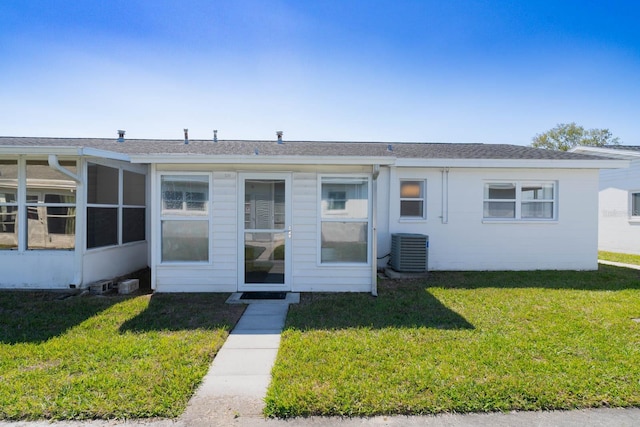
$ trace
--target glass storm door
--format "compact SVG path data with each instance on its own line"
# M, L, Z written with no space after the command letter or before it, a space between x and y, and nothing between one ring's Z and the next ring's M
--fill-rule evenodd
M239 271L239 290L250 291L264 291L289 290L289 244L291 233L289 218L289 176L285 174L245 174L241 180L242 222L240 241L242 242L241 261Z

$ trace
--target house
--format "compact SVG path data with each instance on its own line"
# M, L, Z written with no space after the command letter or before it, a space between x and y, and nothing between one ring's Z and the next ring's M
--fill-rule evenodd
M600 250L640 255L640 146L617 146L613 145L602 147L578 147L572 150L576 153L605 156L611 158L625 159L630 162L629 168L622 169L602 170L600 174L599 199L599 224L598 245Z
M315 142L283 141L281 132L275 141L188 140L159 140L125 139L122 131L118 139L0 137L0 286L4 288L80 288L148 266L152 272L152 287L159 292L223 292L263 290L376 292L377 269L387 265L393 233L411 233L429 236L428 270L474 270L597 269L598 170L626 166L628 161L575 153L556 152L513 145L419 143Z

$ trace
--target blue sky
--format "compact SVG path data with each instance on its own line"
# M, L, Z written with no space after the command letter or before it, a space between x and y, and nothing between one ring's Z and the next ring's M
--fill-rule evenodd
M527 145L532 137L561 123L575 122L587 128L608 128L626 144L640 144L640 3L625 1L402 1L356 0L314 1L292 0L219 1L59 0L3 0L0 4L0 135L24 136L116 137L116 129L125 129L129 138L182 138L182 128L189 128L192 139L211 138L214 128L221 139L274 139L276 130L283 130L285 140L346 140L509 143Z

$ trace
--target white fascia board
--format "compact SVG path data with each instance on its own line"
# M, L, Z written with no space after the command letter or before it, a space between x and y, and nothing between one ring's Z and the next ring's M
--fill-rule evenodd
M191 155L131 155L130 159L132 163L152 163L175 164L276 164L314 165L318 164L325 165L390 165L394 163L396 159L387 157L368 157L346 156L269 156L260 154L249 156L233 156L217 155L213 156Z
M640 152L636 151L620 149L612 149L601 147L579 146L580 147L575 147L569 150L571 152L586 154L598 155L616 157L640 157Z
M47 155L52 154L65 156L76 156L81 155L81 149L78 147L54 146L2 146L0 149L0 154L5 155Z
M85 156L95 157L108 159L126 161L130 161L130 156L127 154L120 153L92 148L82 148L81 154Z
M397 159L395 165L399 167L431 167L438 168L447 167L470 168L533 168L556 169L616 169L629 167L630 162L627 160L615 160L611 159L593 160L546 160L524 159Z

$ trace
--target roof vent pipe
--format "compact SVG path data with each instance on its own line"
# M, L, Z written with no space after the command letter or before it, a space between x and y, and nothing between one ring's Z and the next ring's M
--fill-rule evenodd
M117 141L120 143L124 142L124 140L125 130L118 130L118 137Z
M188 129L186 127L184 130L184 143L187 144L189 143L188 133Z
M392 152L393 152L393 146L390 144L388 144L387 149L387 151Z
M218 142L217 134L217 130L213 130L213 142Z
M283 131L276 131L277 139L277 143L279 144L283 144Z

